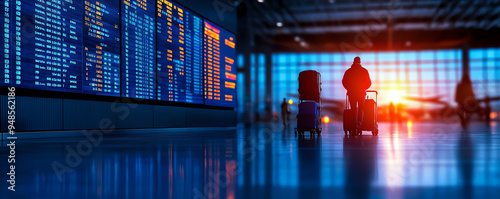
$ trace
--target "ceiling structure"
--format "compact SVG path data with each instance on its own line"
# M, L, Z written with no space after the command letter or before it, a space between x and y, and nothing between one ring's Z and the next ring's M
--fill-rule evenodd
M274 50L293 51L369 51L427 49L457 48L465 46L472 47L500 47L500 0L362 0L355 1L347 0L247 0L239 6L239 20L248 20L247 23L240 23L239 32L252 33L254 37L253 46L257 46L265 44L272 46Z

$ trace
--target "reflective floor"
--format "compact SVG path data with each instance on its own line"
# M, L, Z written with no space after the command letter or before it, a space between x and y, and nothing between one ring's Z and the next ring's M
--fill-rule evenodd
M344 137L341 123L333 123L325 127L320 137L310 137L308 133L302 138L297 138L292 130L283 130L280 125L263 124L249 128L240 127L234 130L180 131L150 134L107 136L100 141L99 137L88 138L59 138L28 140L18 140L16 151L16 193L8 192L6 180L1 180L0 198L89 198L285 198L289 199L298 198L498 198L500 187L500 127L494 122L490 128L482 124L472 124L470 131L462 131L458 125L409 123L399 124L380 123L380 135L375 137L368 133L356 138ZM8 151L4 141L1 152L3 172L8 171L5 165Z

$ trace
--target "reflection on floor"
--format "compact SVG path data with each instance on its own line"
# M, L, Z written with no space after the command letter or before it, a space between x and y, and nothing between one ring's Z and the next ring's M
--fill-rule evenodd
M7 183L3 180L0 195L15 198L289 198L468 198L497 198L500 187L500 129L494 122L492 127L486 127L482 124L473 124L470 131L462 131L458 125L444 124L380 124L380 135L375 137L368 133L356 138L345 138L340 122L325 126L321 137L310 137L308 132L304 138L296 138L292 130L283 130L280 125L263 124L235 130L211 131L190 131L105 137L97 146L88 146L88 139L81 138L17 140L16 193L7 192ZM8 151L4 142L0 156L7 158Z

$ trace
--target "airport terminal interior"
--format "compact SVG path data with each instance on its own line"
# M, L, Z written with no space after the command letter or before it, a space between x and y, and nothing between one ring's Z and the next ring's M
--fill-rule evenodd
M464 198L497 198L500 187L500 31L500 0L149 0L1 0L1 44L0 97L1 163L0 198L188 198L201 199L224 198Z

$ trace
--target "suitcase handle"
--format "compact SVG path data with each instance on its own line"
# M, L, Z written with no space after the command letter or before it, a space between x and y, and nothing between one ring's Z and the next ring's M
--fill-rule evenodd
M372 92L376 93L376 102L378 105L378 91L374 90L368 90L365 92Z
M344 109L349 109L350 108L349 105L350 103L348 101L348 96L346 91L346 102L345 100L346 108Z
M366 92L375 92L376 94L377 95L378 95L378 91L374 90L366 90Z
M345 100L346 104L346 109L350 109L350 103L348 101L348 95L346 91L346 102ZM368 90L365 92L372 92L376 93L376 102L378 105L378 91L374 90Z

